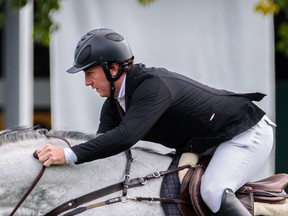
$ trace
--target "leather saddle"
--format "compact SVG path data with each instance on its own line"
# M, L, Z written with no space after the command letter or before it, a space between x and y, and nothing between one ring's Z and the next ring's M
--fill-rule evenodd
M288 196L285 191L286 186L287 188L288 182L288 174L284 173L279 173L281 174L276 174L269 177L256 182L249 182L245 184L245 186L251 188L254 195L254 200L255 202L259 202L275 204L279 204L284 203Z
M278 204L284 203L288 196L285 191L288 184L288 174L284 173L280 173L256 182L248 182L243 186L235 193L237 197L253 216L254 214L254 201L257 202L267 203ZM200 189L201 179L210 160L210 158L204 158L199 161L198 165L189 169L184 178L181 186L181 190L180 199L190 200L192 205L190 206L188 205L178 204L178 208L183 216L209 216L213 214L205 204L202 199L200 193Z

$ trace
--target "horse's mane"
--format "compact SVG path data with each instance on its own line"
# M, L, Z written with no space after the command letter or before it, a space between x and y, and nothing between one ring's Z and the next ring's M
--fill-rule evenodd
M94 138L98 135L94 134L89 134L77 131L69 131L55 130L51 130L47 133L55 136L58 136L64 138L72 139L77 140L89 140Z
M10 128L0 131L0 145L8 143L14 143L19 141L28 140L32 140L44 138L48 135L56 136L69 139L82 140L87 140L92 139L97 136L94 134L87 134L82 132L74 131L49 130L44 128L39 128L39 126L29 127L24 127L20 126L18 127L14 127Z

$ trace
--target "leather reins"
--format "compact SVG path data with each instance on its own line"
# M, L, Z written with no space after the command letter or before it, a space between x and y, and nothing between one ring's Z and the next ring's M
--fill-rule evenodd
M35 187L43 175L45 171L46 167L43 165L40 171L34 180L31 185L25 193L21 198L17 204L9 215L9 216L13 216L16 212L18 209L26 199L31 192ZM57 138L63 140L70 148L71 146L68 140L62 137L54 135L47 133L44 135L49 138L52 137ZM35 149L35 152L33 154L34 158L39 159Z
M145 185L149 180L161 177L171 173L177 172L181 170L196 166L189 164L171 169L163 171L157 172L141 177L130 179L130 170L133 159L132 154L130 148L124 152L127 159L124 178L124 181L114 184L98 190L92 192L71 200L62 204L48 212L45 216L53 216L58 215L66 211L76 208L76 209L72 211L65 214L65 216L71 216L82 212L88 209L94 208L99 206L106 205L118 202L123 202L127 200L142 201L157 201L169 203L176 203L189 204L188 202L183 200L177 199L173 199L150 197L139 197L129 198L127 192L129 188L132 188ZM17 204L9 216L13 216L18 209L28 196L37 184L43 175L46 168L44 165L29 188ZM97 199L121 190L122 190L122 195L119 197L117 197L98 203L84 207L77 207L84 204ZM54 135L48 133L44 135L49 138L54 137L63 140L70 148L71 146L68 140L60 136ZM36 151L32 154L37 160L38 158Z
M168 170L159 172L155 172L144 177L130 179L130 170L133 159L132 154L129 148L125 153L127 160L125 172L124 181L90 193L69 201L60 205L49 212L44 216L54 216L77 207L76 209L64 215L67 216L71 216L82 212L88 209L103 205L110 204L122 201L130 198L127 196L128 188L134 188L132 187L142 186L146 184L148 180L161 177L165 175L185 169L194 166L189 164L183 166ZM20 200L13 210L9 216L13 216L17 210L21 205L37 184L43 175L45 170L45 166L42 166L42 168L30 187ZM107 200L103 202L88 206L77 208L79 206L86 203L99 198L115 192L119 191L122 190L122 196L118 197ZM152 197L134 197L133 200L136 201L144 201L142 200L151 201L170 202L176 203L189 204L189 202L183 200L177 199L158 198ZM125 114L118 101L114 100L121 119L122 119ZM66 142L69 147L71 146L68 140L60 136L54 135L48 133L44 135L49 138L50 137L58 138ZM32 154L37 160L38 158L36 151Z
M45 166L42 166L41 170L40 171L35 179L29 188L26 192L22 197L15 207L14 207L13 211L9 214L9 216L13 216L28 196L37 184L41 178L45 170Z

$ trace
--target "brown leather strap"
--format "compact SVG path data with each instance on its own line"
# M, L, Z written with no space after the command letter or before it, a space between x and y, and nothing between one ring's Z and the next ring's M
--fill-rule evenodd
M277 204L284 202L287 198L288 200L288 194L285 193L285 191L281 192L282 193L278 192L268 191L255 189L248 187L241 187L237 192L237 193L242 194L247 194L252 193L256 202L271 203L279 203Z
M130 178L130 173L131 165L133 160L131 150L129 149L128 148L125 152L125 153L127 160L125 171L124 181L123 185L123 189L122 196L127 196L128 188L129 187L128 185ZM116 99L114 99L114 101L116 105L117 109L121 119L124 117L125 113L121 106L120 105L118 100Z
M45 134L46 137L51 138L51 137L55 138L60 139L66 143L70 148L71 146L71 145L69 141L67 139L57 135L53 134L52 134L48 132L48 133Z
M64 214L63 216L75 216L73 215L79 214L87 210L98 207L106 205L110 205L115 203L120 202L122 201L121 197L114 197L116 198L108 199L108 200L96 203L86 206L77 208L69 212Z
M180 204L191 205L191 202L181 199L164 198L152 197L135 197L130 200L139 201L149 201L154 202L152 201L166 203L173 203Z
M79 206L89 202L105 196L113 193L119 191L123 190L123 187L124 181L123 181L98 190L92 192L88 194L86 194L82 196L64 203L53 209L44 216L53 216L58 215L64 212L75 208ZM144 177L135 178L130 180L128 184L128 188L132 188L145 185L147 181L156 178L175 172L177 172L181 170L193 166L188 164L183 166L168 170L159 172L155 172Z
M86 206L77 208L63 215L64 216L71 216L82 213L83 212L90 209L106 205L110 205L115 203L123 201L122 198L124 197L114 197L116 198L109 199L105 201L100 202ZM147 201L152 202L171 203L182 204L187 205L191 205L191 203L187 201L180 199L165 198L151 197L134 197L132 198L127 198L128 200L137 201Z
M12 212L8 215L11 216L13 216L18 209L22 204L31 192L35 187L43 175L46 168L45 166L42 166L42 168L38 174L29 188L14 208ZM50 137L52 137L57 138L63 140L70 148L71 146L68 140L62 137L55 135L51 135L53 134L46 133L45 136L49 138ZM36 149L33 153L33 155L35 159L39 159L37 154Z
M74 209L75 208L79 206L94 200L105 196L112 193L119 191L121 191L123 187L123 182L121 182L92 192L88 194L86 194L82 196L64 203L53 209L44 216L53 216L58 215L68 210Z
M41 178L45 170L45 166L42 166L42 168L35 179L32 184L26 192L22 197L13 210L9 215L9 216L13 216L18 209L20 207L27 197L31 192L37 184Z
M129 188L130 174L131 165L133 161L132 153L130 149L129 149L125 151L125 153L127 160L125 171L125 175L124 179L123 188L122 196L127 196L128 188Z

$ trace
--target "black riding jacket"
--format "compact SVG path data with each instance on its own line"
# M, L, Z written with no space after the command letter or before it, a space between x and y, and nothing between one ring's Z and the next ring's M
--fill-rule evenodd
M71 147L78 159L77 163L82 163L114 155L119 153L133 146L137 141L142 140L154 142L178 150L184 149L190 144L192 151L200 153L220 143L228 140L255 125L265 114L262 110L255 105L252 100L259 101L265 96L260 93L239 94L228 91L216 89L202 84L182 75L168 71L163 68L147 68L142 64L135 64L127 74L125 95L126 99L126 113L122 121L114 102L107 98L102 107L99 127L98 132L103 134L85 143Z

